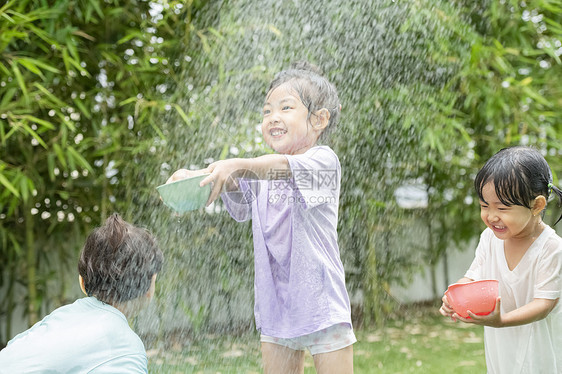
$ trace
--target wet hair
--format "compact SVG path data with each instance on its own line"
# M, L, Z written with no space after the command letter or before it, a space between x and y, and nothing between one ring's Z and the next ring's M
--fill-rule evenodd
M552 173L548 164L540 152L532 148L524 146L516 146L502 149L489 159L478 173L474 182L475 189L481 201L486 202L483 197L482 190L487 183L494 182L495 192L502 204L507 206L518 205L532 209L531 205L535 198L541 195L548 199L551 191L558 196L558 206L560 207L562 200L562 191L552 184ZM556 224L562 219L562 214L555 223Z
M137 298L147 293L151 285L153 275L160 271L163 263L163 254L157 245L154 237L145 229L137 227L123 220L116 212L108 218L103 226L95 229L87 238L79 259L78 270L83 279L85 290L88 296L95 296L98 300L112 305Z
M316 66L305 61L299 61L291 64L289 68L276 74L273 80L270 84L266 98L270 95L272 91L283 84L288 83L292 89L296 91L301 101L308 110L308 120L313 113L325 107L329 111L330 115L328 126L323 130L322 137L333 131L337 125L341 109L341 104L336 89L323 75L322 71Z

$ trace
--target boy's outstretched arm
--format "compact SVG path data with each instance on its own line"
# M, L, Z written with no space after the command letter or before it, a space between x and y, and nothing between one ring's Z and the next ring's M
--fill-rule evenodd
M203 186L212 183L212 189L207 204L208 205L218 198L223 190L230 191L237 189L237 178L249 178L262 180L290 178L290 168L288 160L284 155L273 154L251 158L237 158L222 160L210 164L207 168L202 170L211 174L201 181L200 185Z

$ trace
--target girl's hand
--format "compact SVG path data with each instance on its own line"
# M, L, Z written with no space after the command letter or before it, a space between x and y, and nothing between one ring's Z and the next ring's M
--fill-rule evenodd
M500 305L501 307L501 299L499 296L496 300L496 304L494 310L490 314L486 315L477 315L468 310L469 318L464 318L455 313L454 317L463 322L492 327L503 327Z
M201 187L206 185L212 182L212 187L210 195L206 205L209 206L212 202L218 198L223 190L229 191L238 190L237 179L237 175L242 171L240 159L227 159L218 161L211 164L205 169L210 175L208 176L199 183Z
M210 172L206 169L194 170L180 169L175 172L172 175L166 182L166 184L176 181L205 174L209 173Z
M453 321L456 321L456 318L454 317L455 313L453 309L448 302L448 298L444 295L442 298L442 305L439 310L439 311L442 315L446 317L450 317Z

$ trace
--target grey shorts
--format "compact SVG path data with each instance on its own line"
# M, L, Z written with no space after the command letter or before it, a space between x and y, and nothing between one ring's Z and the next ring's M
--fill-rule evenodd
M271 343L284 346L294 350L304 350L308 349L312 355L331 352L345 348L355 343L357 340L350 325L346 323L341 323L310 334L294 338L279 338L263 335L260 337L261 342Z

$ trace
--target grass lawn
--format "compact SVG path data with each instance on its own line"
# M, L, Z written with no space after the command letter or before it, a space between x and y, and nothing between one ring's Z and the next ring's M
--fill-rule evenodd
M380 329L373 328L355 331L358 341L354 346L354 363L355 373L380 373L389 374L412 373L446 373L486 373L483 340L483 328L460 323L454 323L438 315L436 308L423 308L411 311L408 318L397 318L386 323L386 326ZM209 337L203 341L184 347L177 344L167 348L149 350L149 373L183 373L220 374L235 373L261 373L259 343L258 334L254 333L238 337ZM315 374L312 358L307 354L305 365L305 374Z

